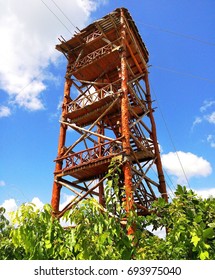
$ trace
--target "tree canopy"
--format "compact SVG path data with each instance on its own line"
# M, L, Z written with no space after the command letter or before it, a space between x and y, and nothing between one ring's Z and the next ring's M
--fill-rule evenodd
M192 190L188 190L186 187L178 186L173 200L167 203L161 198L154 202L151 211L152 214L145 217L137 216L135 212L130 213L126 223L122 222L124 213L120 207L116 207L116 215L110 215L109 211L105 211L94 198L86 200L74 209L64 215L64 219L73 226L64 228L58 220L53 218L51 214L51 206L47 204L40 210L34 205L30 203L21 205L17 211L11 214L11 221L9 222L5 217L5 209L0 207L0 258L13 260L17 259L22 260L26 259L67 260L117 260L130 259L139 260L145 259L156 260L200 260L215 259L215 198L210 198L204 199L196 195ZM167 235L162 237L153 234L153 231L162 228L167 230ZM135 231L133 235L128 235L127 230L131 224L135 226ZM112 207L113 201L117 206L117 197L112 197L109 201L108 207ZM106 195L111 191L106 188ZM149 227L153 230L149 231Z

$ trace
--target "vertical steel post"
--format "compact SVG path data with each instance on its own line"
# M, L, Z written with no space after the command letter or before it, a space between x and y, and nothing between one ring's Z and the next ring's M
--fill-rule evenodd
M146 71L145 76L146 96L146 100L148 104L149 112L149 117L151 122L152 132L151 138L153 142L154 146L155 153L156 159L155 163L157 168L159 183L159 191L161 194L161 196L166 200L164 201L168 201L168 195L167 195L165 179L162 167L162 165L159 148L157 140L157 135L155 121L153 116L152 103L150 91L150 88L148 78L148 74Z
M121 126L123 139L122 142L123 149L125 157L125 161L123 165L124 180L126 200L126 213L133 209L134 203L132 184L132 175L130 158L131 152L130 139L129 118L130 120L129 111L128 86L128 77L127 62L126 39L126 27L124 17L124 12L121 8L121 20L120 18L121 26L121 44L122 48L121 59L121 87L122 91L121 108ZM132 234L134 231L133 227L128 230L128 234Z
M53 215L58 214L59 210L60 199L60 195L61 185L56 182L56 178L54 178L53 188L52 195L51 203L53 211ZM63 148L65 147L66 135L67 125L61 123L60 128L59 138L58 145L58 151L57 158L61 157L63 154ZM67 106L66 106L70 97L70 91L71 85L72 83L70 79L66 79L64 87L64 97L62 107L62 117L63 119L67 111ZM62 161L58 160L56 161L55 172L53 173L59 172L62 168Z
M99 203L103 206L105 206L104 195L104 189L103 180L99 185ZM98 125L98 130L97 128L98 133L103 135L105 134L104 129L104 125L102 121L100 121ZM101 145L104 143L104 139L103 138L99 136L98 139L98 144ZM103 174L100 174L99 176L99 180L101 180L103 176ZM101 155L102 153L102 147L100 147ZM99 156L101 156L100 154Z

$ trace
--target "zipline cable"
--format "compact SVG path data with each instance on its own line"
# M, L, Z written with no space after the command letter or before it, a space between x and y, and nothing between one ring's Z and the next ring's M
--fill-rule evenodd
M66 29L72 36L73 34L70 30L63 22L51 9L43 0L40 1L46 6L46 7L58 20Z

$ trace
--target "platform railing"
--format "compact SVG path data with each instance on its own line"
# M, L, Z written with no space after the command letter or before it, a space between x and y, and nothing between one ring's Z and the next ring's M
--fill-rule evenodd
M74 168L74 167L78 167L82 165L92 163L109 157L118 155L122 153L122 146L118 140L114 140L101 144L97 145L91 148L83 150L78 152L72 153L70 153L67 155L57 159L63 161L63 166L62 171L63 171Z
M68 113L79 109L98 101L106 97L114 94L118 92L119 87L119 83L117 80L117 82L109 84L105 86L98 90L95 90L91 92L88 91L83 95L79 98L78 98L67 105L67 111Z

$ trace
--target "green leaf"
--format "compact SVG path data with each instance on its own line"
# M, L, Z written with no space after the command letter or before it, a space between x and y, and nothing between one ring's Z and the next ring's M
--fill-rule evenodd
M210 227L210 228L205 229L203 232L203 237L204 239L209 238L213 238L214 236L214 232L213 228Z
M48 249L52 247L52 245L50 241L51 240L45 240L45 245L46 249Z
M209 255L208 251L203 251L205 252L201 252L200 255L200 259L202 260L209 259Z
M113 180L108 180L107 184L109 188L112 188L113 182Z
M177 189L175 193L178 195L182 195L184 193L184 189L180 184L179 186L178 184Z
M94 226L94 232L97 233L98 229L98 225L96 223Z
M200 223L202 219L202 215L197 215L194 220L196 223Z
M102 245L108 238L109 236L109 234L110 233L106 232L102 234L99 239Z
M99 234L101 234L103 230L103 228L101 224L99 224Z
M215 222L211 223L210 223L207 225L211 228L215 228Z
M191 242L194 244L195 248L200 240L200 238L196 235L194 235L191 240Z

